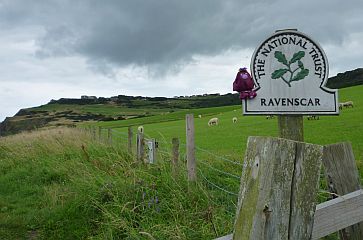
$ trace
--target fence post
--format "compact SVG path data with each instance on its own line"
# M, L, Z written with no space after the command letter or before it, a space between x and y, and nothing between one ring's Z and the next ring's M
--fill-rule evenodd
M130 127L128 127L128 151L131 155L132 153L132 141L133 135L132 128Z
M144 158L144 134L140 132L138 132L137 135L137 159L139 162L143 162Z
M323 154L323 146L293 141L285 139L265 137L249 137L243 166L238 204L233 239L259 240L280 239L311 239L314 219L314 215L316 204L316 196L318 188L320 167Z
M92 134L93 140L96 140L96 129L93 125L92 130Z
M148 161L149 159L148 163L152 164L156 163L156 148L155 141L156 143L155 139L149 139L151 140L147 140L148 152Z
M301 115L293 116L295 115L279 115L278 117L278 121L279 137L282 138L303 142L304 137L303 134L303 116Z
M186 139L187 163L188 177L188 181L196 181L197 177L196 171L197 171L196 165L195 154L195 149L194 128L194 118L193 114L187 114L186 117Z
M108 141L109 145L112 145L112 134L111 130L113 129L109 128L108 129Z
M341 196L355 191L361 189L360 183L360 179L354 156L351 144L348 142L343 142L324 146L324 150L323 161L325 171L325 175L328 185L330 193L331 192ZM341 240L354 240L363 239L363 223L358 223L338 232Z
M98 127L98 131L99 141L103 140L102 139L102 127L100 126Z
M172 141L172 172L174 177L178 175L179 159L179 139L177 138L173 138Z

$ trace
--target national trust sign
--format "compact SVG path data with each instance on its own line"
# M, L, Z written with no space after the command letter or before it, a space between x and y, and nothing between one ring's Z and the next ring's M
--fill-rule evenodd
M262 43L254 52L251 63L251 72L256 86L254 90L257 92L257 97L253 99L244 99L243 110L244 115L273 114L308 114L312 115L333 114L339 114L337 90L329 89L325 87L328 77L328 64L326 56L322 48L309 37L302 33L295 30L278 31Z

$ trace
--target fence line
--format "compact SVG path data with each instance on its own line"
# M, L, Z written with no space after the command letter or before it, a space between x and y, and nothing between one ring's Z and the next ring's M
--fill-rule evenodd
M227 190L219 186L207 179L200 169L198 169L205 181L211 185L222 191L235 196L238 196L238 194Z
M207 166L215 171L217 171L218 172L229 176L235 178L239 180L240 178L239 176L223 171L216 168L205 162L201 161L197 162L200 163L201 163L206 166Z
M244 165L238 162L236 162L221 156L219 156L207 150L201 148L197 146L195 146L196 149L203 152L208 153L208 154L213 156L217 158L230 163L236 165L242 166Z

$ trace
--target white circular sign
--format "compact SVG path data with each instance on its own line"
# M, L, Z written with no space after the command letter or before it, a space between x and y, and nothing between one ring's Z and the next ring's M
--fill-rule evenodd
M339 112L337 97L337 90L324 88L328 77L328 62L325 54L322 48L309 37L302 33L294 30L285 30L277 32L268 38L256 49L251 62L251 73L255 83L257 93L257 97L251 100L245 100L244 109L244 114L338 114Z

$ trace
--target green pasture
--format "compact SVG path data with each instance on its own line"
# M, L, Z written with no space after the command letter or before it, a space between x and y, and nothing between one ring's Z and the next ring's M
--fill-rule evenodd
M160 143L161 148L169 149L172 137L178 137L182 143L185 143L185 113L193 113L195 117L195 138L196 146L213 152L214 154L229 157L233 159L242 160L248 136L278 136L277 118L268 120L265 116L242 116L241 106L224 107L204 109L197 109L190 111L177 112L169 114L176 118L179 117L180 120L174 120L169 116L159 116L99 124L97 125L107 128L112 128L126 134L127 130L126 126L134 126L134 132L136 132L136 127L140 125L144 126L145 135L150 138L156 138ZM306 142L323 145L346 141L351 141L356 159L360 165L363 160L363 94L363 85L339 90L339 102L354 101L354 107L341 109L339 116L320 116L320 120L308 120L304 116L304 138ZM213 117L219 117L219 126L207 126L208 120ZM232 122L232 117L237 117L238 121L234 125ZM197 118L200 113L203 118Z

